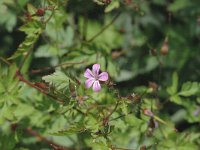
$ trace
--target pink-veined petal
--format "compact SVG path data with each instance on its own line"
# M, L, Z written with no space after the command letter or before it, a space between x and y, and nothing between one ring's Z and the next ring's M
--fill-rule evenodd
M94 78L94 76L91 70L87 68L85 72L84 73L84 77L89 78Z
M92 78L90 78L85 81L85 86L87 89L91 87L95 80Z
M97 77L99 75L100 65L98 64L94 64L92 68L92 71L95 77Z
M94 81L93 88L94 93L95 92L99 92L101 90L101 86L99 82L100 81Z
M103 72L98 76L98 80L103 81L107 81L108 79L108 73L107 72Z

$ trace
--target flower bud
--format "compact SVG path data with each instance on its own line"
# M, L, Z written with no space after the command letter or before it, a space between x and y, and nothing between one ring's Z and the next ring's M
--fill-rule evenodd
M140 150L146 150L147 149L146 146L142 146L141 145Z
M150 87L153 91L154 92L158 91L158 85L154 82L149 82L149 89Z
M42 8L38 8L36 12L36 15L39 16L44 16L45 13L45 9Z
M143 114L147 116L152 117L154 116L153 112L149 109L145 108L144 110L143 108Z
M167 55L169 50L168 38L166 37L164 41L160 51L161 55Z

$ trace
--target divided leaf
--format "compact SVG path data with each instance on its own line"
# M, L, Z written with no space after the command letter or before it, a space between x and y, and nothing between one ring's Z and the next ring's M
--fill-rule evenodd
M200 84L196 82L187 82L183 84L182 87L181 92L179 92L179 95L183 96L187 96L185 97L194 95L199 91L200 87Z
M25 39L19 46L15 53L9 58L9 60L14 59L22 55L26 54L25 52L29 51L29 50L34 47L33 46L36 42L39 37L39 36L42 32L44 27L41 22L35 21L32 22L29 22L26 24L22 26L21 26L19 30L25 32L27 35Z
M27 9L30 14L34 14L37 10L37 8L35 8L32 4L28 3L27 5Z
M56 89L60 90L65 88L69 88L69 80L70 80L67 75L60 71L57 71L53 73L53 74L45 76L42 78L45 82L49 83L50 85L55 87Z
M8 60L14 59L22 55L26 54L27 51L31 49L33 45L37 40L39 36L38 34L31 34L33 35L28 35L25 39L23 43L20 44L17 50Z
M178 87L178 76L177 72L174 72L172 76L172 84L168 89L167 87L167 92L171 95L173 95L177 93Z

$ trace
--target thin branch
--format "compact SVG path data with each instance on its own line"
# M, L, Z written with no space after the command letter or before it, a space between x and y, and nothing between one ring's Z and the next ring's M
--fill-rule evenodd
M22 74L21 74L19 70L17 70L16 73L16 77L18 77L19 81L23 82L30 86L31 87L35 88L36 89L42 93L54 99L58 102L62 104L64 103L64 100L59 99L53 95L49 94L49 92L37 86L24 78Z
M120 12L115 16L114 17L111 21L112 22L110 22L106 25L98 32L91 38L85 42L92 42L94 40L100 35L108 28L114 23L116 19L120 16Z
M0 57L0 60L9 66L12 64L9 62L9 61L2 57Z
M49 145L55 150L73 150L70 148L66 148L68 147L61 146L57 144L52 141L51 141L46 138L42 136L37 132L31 129L32 128L27 128L26 131L33 136L39 139L40 140L45 142Z
M108 121L113 121L124 117L135 112L132 111L130 112L126 115L124 114L110 120Z
M85 115L87 114L83 112L83 111L76 107L73 107L73 109L74 109L78 112L83 115Z
M119 102L117 102L115 106L115 107L107 117L108 118L115 112L119 104Z
M55 11L55 6L52 10L52 12L48 19L45 21L44 22L46 25L48 23L53 16Z
M113 110L103 119L103 123L104 125L108 123L109 121L110 116L116 111L119 104L118 100Z
M30 73L31 74L35 74L40 73L44 71L52 70L58 67L69 65L82 64L86 62L87 61L83 61L79 62L68 62L57 65L50 67L46 67L38 69L31 70Z

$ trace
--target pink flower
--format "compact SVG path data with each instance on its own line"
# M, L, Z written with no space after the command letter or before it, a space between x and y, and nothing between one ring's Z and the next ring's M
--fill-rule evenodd
M84 77L88 78L87 79L85 83L85 87L88 89L89 88L93 85L93 91L98 92L101 90L101 86L99 81L107 81L108 79L108 74L107 72L103 72L99 74L100 69L100 65L98 64L94 64L92 68L92 72L91 70L87 68L84 74Z

